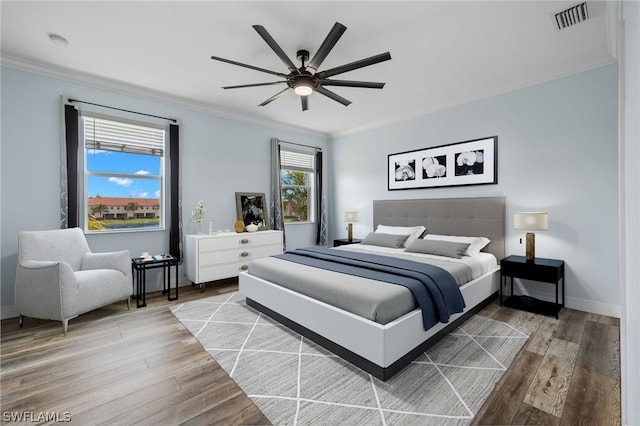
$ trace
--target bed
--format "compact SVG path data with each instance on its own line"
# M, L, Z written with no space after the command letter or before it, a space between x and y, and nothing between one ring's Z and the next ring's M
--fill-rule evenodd
M239 290L247 299L247 304L271 317L382 380L388 380L430 346L495 298L499 288L499 268L496 263L504 257L505 211L505 197L480 197L474 198L422 199L404 200L378 200L373 202L373 223L394 227L425 226L427 234L476 236L487 237L491 242L481 250L494 260L494 264L471 281L459 287L466 306L463 311L452 315L446 323L440 322L425 331L421 309L414 307L396 319L380 322L335 306L286 287L273 275L257 276L262 274L256 264L251 263L248 272L240 273ZM299 265L301 275L323 277L327 272L308 270L312 266ZM271 268L276 270L281 259L271 258L259 262L274 263ZM343 246L332 250L359 251L358 246ZM389 250L373 248L383 254Z

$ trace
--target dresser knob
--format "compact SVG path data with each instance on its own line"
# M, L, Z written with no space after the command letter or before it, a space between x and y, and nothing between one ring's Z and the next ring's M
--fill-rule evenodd
M243 244L248 244L249 242L249 240L245 238L246 239L242 239L240 242Z
M245 257L249 256L249 253L245 251L246 252L242 252L241 255L241 257Z
M248 269L248 265L244 264L245 265L241 265L240 269L243 271L246 271Z

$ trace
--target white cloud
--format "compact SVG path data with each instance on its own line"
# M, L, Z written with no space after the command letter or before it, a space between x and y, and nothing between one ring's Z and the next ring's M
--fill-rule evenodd
M148 196L148 192L141 192L143 193L139 193L139 197L146 198Z
M111 177L107 180L111 183L114 183L120 186L129 187L132 183L132 179L113 177Z
M88 150L87 148L87 153L92 155L101 154L110 154L111 152L109 151L97 149L93 149L89 148Z
M145 170L138 170L140 171L136 171L135 174L140 175L149 175L150 173L149 171Z

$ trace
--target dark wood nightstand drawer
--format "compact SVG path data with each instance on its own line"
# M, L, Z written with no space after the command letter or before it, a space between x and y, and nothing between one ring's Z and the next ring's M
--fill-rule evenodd
M501 263L502 275L544 282L557 283L562 277L563 270L556 265L549 265L538 262L517 262L505 261Z

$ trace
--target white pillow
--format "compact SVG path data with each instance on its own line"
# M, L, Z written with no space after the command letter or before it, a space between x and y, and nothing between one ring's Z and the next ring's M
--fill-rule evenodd
M427 229L423 226L415 226L411 227L395 226L378 225L375 231L377 233L383 233L397 235L407 235L409 236L404 243L404 247L410 246L412 242L418 239L423 233Z
M477 237L455 236L432 234L428 234L422 239L429 240L437 240L454 242L465 243L470 244L466 251L465 250L465 255L472 256L477 255L484 247L490 243L489 239L485 237Z

